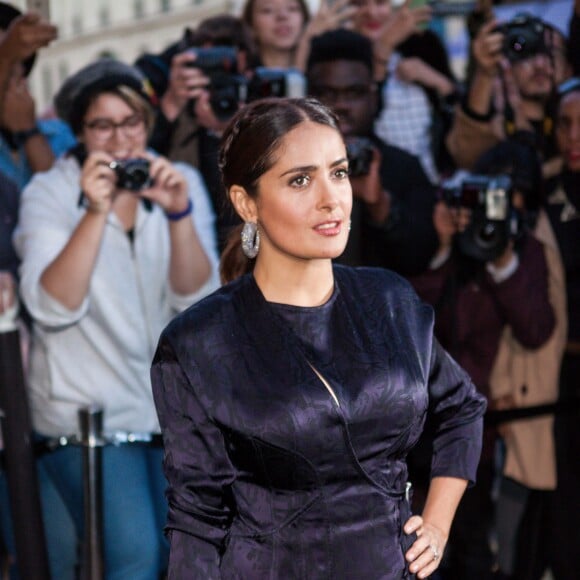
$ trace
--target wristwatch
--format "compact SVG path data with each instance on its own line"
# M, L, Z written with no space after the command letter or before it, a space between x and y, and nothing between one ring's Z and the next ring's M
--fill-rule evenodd
M37 135L41 133L39 127L35 125L35 126L31 128L26 130L13 132L12 135L15 142L18 146L24 145L32 136Z

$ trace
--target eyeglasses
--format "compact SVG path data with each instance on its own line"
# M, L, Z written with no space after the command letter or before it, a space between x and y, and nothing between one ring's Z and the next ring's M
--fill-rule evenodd
M109 119L101 118L85 122L84 125L93 135L96 140L103 141L109 140L113 135L116 129L122 130L123 134L127 137L136 137L141 133L144 127L144 119L142 115L137 113L132 115L117 123Z
M372 85L360 84L358 85L353 85L340 88L321 85L315 85L311 87L310 93L323 102L330 102L334 103L340 99L348 101L357 101L367 97L374 91Z

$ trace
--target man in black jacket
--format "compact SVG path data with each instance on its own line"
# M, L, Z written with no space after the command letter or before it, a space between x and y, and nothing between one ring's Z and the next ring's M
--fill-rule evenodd
M351 179L355 200L353 206L351 231L348 246L339 261L353 265L381 266L392 269L404 275L412 275L426 270L437 246L437 238L433 227L432 214L436 198L434 189L424 172L417 158L396 147L386 145L373 134L373 122L379 107L379 90L373 79L373 56L371 42L361 34L338 28L313 38L306 72L309 93L333 109L338 116L340 127L352 153L358 143L359 162L350 162L364 173ZM365 137L372 150L370 163L365 163L363 159L368 148L355 138Z

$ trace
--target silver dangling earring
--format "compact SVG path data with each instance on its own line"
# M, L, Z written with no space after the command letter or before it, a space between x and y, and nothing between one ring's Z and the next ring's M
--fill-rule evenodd
M241 234L242 248L243 252L247 258L252 259L256 257L258 253L260 245L260 236L257 223L253 222L245 222Z

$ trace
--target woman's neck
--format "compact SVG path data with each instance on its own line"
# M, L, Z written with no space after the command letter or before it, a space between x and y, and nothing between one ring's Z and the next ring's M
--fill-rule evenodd
M334 279L331 259L320 259L318 260L306 260L292 264L286 264L282 261L274 267L264 265L264 261L258 259L254 271L254 278L266 300L270 302L306 307L318 306L324 304L331 297L334 287Z
M279 68L291 68L294 64L294 50L281 50L272 47L268 48L264 48L260 49L260 59L264 67Z

